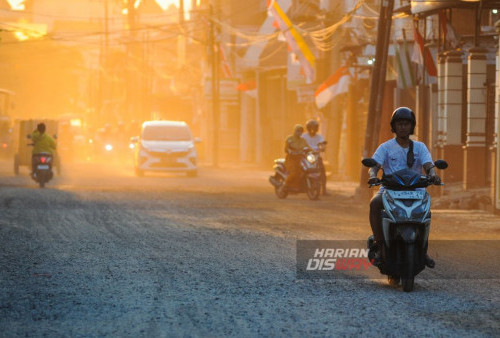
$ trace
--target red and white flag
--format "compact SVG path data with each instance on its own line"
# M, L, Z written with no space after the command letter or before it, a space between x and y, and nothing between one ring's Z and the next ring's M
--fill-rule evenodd
M246 94L252 97L256 98L257 94L257 84L254 78L253 80L249 80L245 82L240 83L236 88L237 90L241 91Z
M425 59L426 70L429 76L437 76L437 69L435 64L434 59L429 49L430 48L425 47L423 38L416 27L414 27L414 47L413 54L411 60L416 63L424 65L424 57Z
M457 48L459 44L459 41L451 24L448 22L445 11L440 11L439 15L441 26L445 39L453 48Z
M315 69L316 57L298 30L293 24L286 14L282 7L277 2L277 0L268 0L268 11L274 18L286 40L292 52L297 56L305 75L307 83L314 83L316 74Z
M320 109L324 107L336 96L343 93L347 93L351 77L351 74L346 66L343 66L338 69L325 81L318 88L315 93L315 101L318 108Z
M220 53L221 69L223 77L227 79L233 78L233 74L232 69L226 55L225 49L222 43L220 43L219 48Z

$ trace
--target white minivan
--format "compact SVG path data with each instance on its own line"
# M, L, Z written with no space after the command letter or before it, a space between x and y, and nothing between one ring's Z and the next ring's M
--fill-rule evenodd
M135 172L137 176L143 176L145 171L154 171L185 172L189 176L193 177L197 175L197 153L195 147L195 141L199 143L199 139L194 140L189 127L185 122L175 121L147 121L142 124L140 137L134 137L131 141L135 143L135 151L134 162Z

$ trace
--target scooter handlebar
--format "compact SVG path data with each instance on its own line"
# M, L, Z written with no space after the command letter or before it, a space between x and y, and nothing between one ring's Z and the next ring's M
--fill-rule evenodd
M442 186L446 185L439 179L438 181L435 181L435 179L428 175L426 175L425 178L426 182L423 183L427 183L426 186L426 187L432 185ZM366 182L369 184L369 188L376 186L379 186L383 184L383 179L384 178L380 179L377 178L378 181L375 183L370 183L370 181Z
M313 150L310 148L305 148L302 150L291 150L289 147L287 153L287 154L292 155L304 155L311 151Z

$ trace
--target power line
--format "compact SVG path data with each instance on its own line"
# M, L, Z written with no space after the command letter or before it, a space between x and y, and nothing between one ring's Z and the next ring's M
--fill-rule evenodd
M20 16L25 15L29 15L49 18L53 19L74 20L88 21L89 20L95 20L96 18L89 15L87 16L65 16L55 15L29 11L15 11L10 9L0 8L0 12L7 12L13 14L15 14ZM162 18L178 16L177 10L175 13L169 13L150 15L152 14L147 14L149 18ZM122 20L126 20L125 15L121 14L122 15L108 17L108 21ZM206 12L206 9L195 9L188 12L195 14L199 12ZM105 16L99 17L96 19L100 21L102 20L106 20Z
M8 41L2 42L2 45L13 44L22 44L27 42L44 41L53 40L51 41L71 42L85 44L99 44L99 42L87 41L82 41L87 38L97 38L106 35L108 36L119 35L133 31L144 32L155 32L153 31L172 33L169 36L154 40L152 42L164 41L175 37L179 35L184 35L189 37L194 41L200 43L205 43L205 42L190 36L189 34L205 30L204 27L193 28L187 30L177 24L170 24L166 25L149 25L146 27L138 28L134 30L125 29L112 31L107 33L105 32L95 32L78 34L64 33L50 33L38 38L34 38L22 41ZM0 25L8 26L9 28L3 30L9 32L14 32L18 31L30 34L41 34L37 31L28 29L12 25L0 23ZM120 36L114 39L124 39ZM113 45L123 44L114 42Z

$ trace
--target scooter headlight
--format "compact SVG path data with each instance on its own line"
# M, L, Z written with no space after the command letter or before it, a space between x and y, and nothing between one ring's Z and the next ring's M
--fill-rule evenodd
M105 146L105 150L107 151L111 151L113 150L113 146L110 144L106 144Z
M427 208L426 207L429 200L429 196L430 195L426 194L420 205L413 210L411 216L412 220L420 221L423 219L427 212Z
M308 162L312 164L316 162L316 156L312 154L308 154L306 158Z
M425 206L428 202L429 198L429 194L427 193L425 193L425 195L422 201L422 205Z
M386 193L385 196L389 210L385 211L389 213L397 220L407 219L406 211L402 208L397 205L392 197L389 193Z
M425 213L425 207L424 205L420 205L412 211L411 215L411 219L415 221L419 221L424 217Z
M396 220L402 220L407 219L407 215L406 211L402 208L398 206L394 206L394 208L392 211L392 213Z
M395 203L393 198L392 197L388 192L385 196L386 196L386 199L389 204L389 205L393 206Z
M389 193L386 193L385 196L389 209L389 211L395 210L395 209L399 208L395 203L394 199L392 197Z

